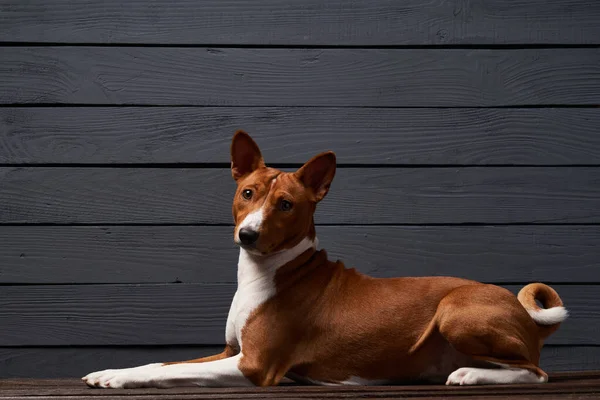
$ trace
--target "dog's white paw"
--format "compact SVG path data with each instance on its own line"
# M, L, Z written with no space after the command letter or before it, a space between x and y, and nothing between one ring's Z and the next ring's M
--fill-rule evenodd
M91 373L81 379L89 386L96 388L133 388L154 386L151 377L150 371L162 367L162 363L155 363L133 368L119 369L110 369Z
M512 384L535 383L543 383L547 382L547 375L539 376L529 370L516 368L508 369L501 368L497 369L471 368L460 368L449 375L446 385L472 385L495 384Z
M485 370L476 368L460 368L455 371L449 375L447 380L446 385L475 385L483 383L484 379Z

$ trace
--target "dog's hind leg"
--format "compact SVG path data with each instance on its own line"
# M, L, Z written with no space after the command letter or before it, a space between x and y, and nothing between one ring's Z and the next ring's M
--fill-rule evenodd
M447 381L448 385L504 384L519 383L547 383L547 374L538 367L542 341L539 334L538 327L514 295L507 290L498 286L481 284L458 288L449 293L440 303L436 312L435 323L437 329L453 348L490 368L476 368L468 367L460 368L450 374Z
M527 369L517 368L506 368L496 369L480 368L464 367L457 370L450 374L445 385L472 385L495 384L541 383L547 382L547 377L545 374L539 375Z

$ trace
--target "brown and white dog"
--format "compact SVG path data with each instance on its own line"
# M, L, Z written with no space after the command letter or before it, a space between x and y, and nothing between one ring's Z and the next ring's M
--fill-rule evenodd
M376 279L346 268L341 261L329 262L325 250L318 250L313 217L317 203L325 197L335 174L336 160L334 153L326 152L314 157L293 174L266 167L258 147L247 133L236 132L231 147L231 172L238 185L233 202L234 240L239 246L238 285L227 320L225 350L217 355L183 362L151 364L135 368L108 370L92 373L82 379L90 386L107 388L277 385L285 376L297 381L326 385L370 385L419 380L459 385L526 383L544 383L548 377L538 366L543 340L556 330L567 314L557 293L541 282L525 286L516 297L505 288L452 277L419 277Z

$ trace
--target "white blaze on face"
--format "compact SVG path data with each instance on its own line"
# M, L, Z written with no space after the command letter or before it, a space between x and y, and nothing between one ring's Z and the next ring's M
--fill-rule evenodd
M240 242L239 233L240 230L245 228L250 229L254 231L260 232L260 228L262 224L263 220L263 208L261 208L248 214L240 224L239 224L236 236L237 241Z
M237 228L237 231L235 236L237 241L240 242L239 235L239 230L246 228L260 233L260 229L263 222L264 216L264 202L263 206L257 210L252 212L247 215ZM271 190L276 182L276 176L271 182Z

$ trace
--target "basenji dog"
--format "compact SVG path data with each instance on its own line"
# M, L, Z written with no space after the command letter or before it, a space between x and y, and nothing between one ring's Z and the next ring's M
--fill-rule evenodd
M108 370L92 373L81 379L90 387L113 388L196 386L276 386L285 376L299 382L326 385L379 385L419 380L457 385L547 383L547 374L538 366L544 339L556 330L568 315L559 296L550 286L539 283L528 284L516 296L502 287L451 277L408 277L377 279L345 267L341 261L329 261L325 250L318 250L313 215L317 205L327 194L336 171L336 158L333 152L320 153L294 172L284 172L266 166L258 146L247 133L240 131L234 135L231 147L231 172L238 186L233 200L234 240L239 247L238 284L227 319L224 352L213 356L181 362L154 363L135 368Z

